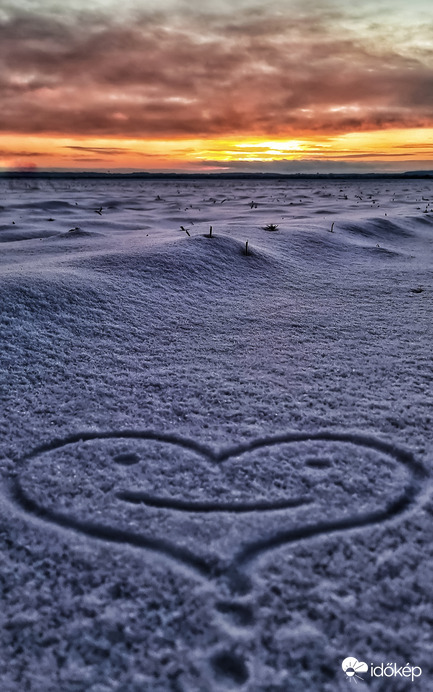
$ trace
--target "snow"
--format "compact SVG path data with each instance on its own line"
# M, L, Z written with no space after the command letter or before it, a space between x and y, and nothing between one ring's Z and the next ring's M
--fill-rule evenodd
M2 622L0 676L2 692L221 692L345 691L350 681L340 666L348 656L367 663L421 666L423 673L416 681L365 677L370 690L431 689L432 662L432 409L433 182L428 180L124 180L0 180L0 370L1 556Z

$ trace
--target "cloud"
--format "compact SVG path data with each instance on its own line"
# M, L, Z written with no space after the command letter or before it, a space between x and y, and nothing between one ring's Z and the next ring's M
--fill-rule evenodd
M99 154L112 156L113 155L120 155L125 154L125 149L118 147L97 147L74 145L69 145L65 147L67 149L76 150L80 152L86 152L95 153Z
M207 2L200 13L191 11L191 5L171 2L178 12L164 12L166 5L145 14L129 1L122 21L108 11L74 15L49 2L50 12L31 14L24 3L0 16L0 45L2 108L0 114L0 130L6 132L67 134L140 138L227 137L239 135L262 135L288 137L318 133L328 134L402 127L431 127L433 123L433 50L428 45L414 44L414 50L397 50L398 40L373 41L385 29L372 27L362 35L344 27L345 16L339 4L326 5L320 10L303 11L293 2L290 13L277 3L263 9L246 2L235 12L229 12L227 2L214 6L213 15Z
M12 151L9 149L0 149L0 157L9 157L13 156L15 158L33 158L46 156L46 154L42 152L34 151Z
M216 160L208 160L201 165L197 164L190 166L190 170L195 169L217 172L253 173L286 174L344 174L378 172L401 172L413 170L433 170L433 162L411 160L401 161L389 159L385 157L375 159L374 156L372 161L360 160L356 157L352 158L348 157L348 160L330 158L324 159L309 158L294 160L284 159L276 161L235 161L223 162Z

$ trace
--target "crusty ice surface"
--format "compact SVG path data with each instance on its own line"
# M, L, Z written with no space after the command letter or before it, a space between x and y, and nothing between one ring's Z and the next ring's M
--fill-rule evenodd
M214 692L237 690L252 692L333 692L348 689L349 680L340 666L345 658L423 667L419 680L368 678L371 691L430 690L433 684L433 591L431 470L433 453L432 410L433 182L428 180L171 181L29 180L0 181L1 533L1 692Z

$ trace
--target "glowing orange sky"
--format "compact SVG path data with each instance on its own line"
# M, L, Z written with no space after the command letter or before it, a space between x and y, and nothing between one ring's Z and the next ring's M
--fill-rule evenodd
M3 0L0 16L1 109L0 114L0 167L167 170L339 170L433 168L433 51L431 41L431 14L427 0L415 0L411 3L361 0L353 11L341 0L318 1L272 0L264 5L252 0L239 0L237 5L220 0L183 3L179 0L124 0L121 8L112 0L71 0L67 6L55 0L34 0L31 7L23 0Z
M227 170L236 162L249 165L260 162L303 162L352 161L373 162L378 159L384 164L399 161L405 170L409 161L418 163L422 169L424 162L431 163L433 152L433 144L426 144L426 138L433 142L433 129L392 129L383 131L320 137L310 137L294 140L270 140L264 137L252 137L225 139L170 140L111 138L83 138L42 135L0 135L0 165L10 168L17 167L101 169L122 168L130 170L141 169Z

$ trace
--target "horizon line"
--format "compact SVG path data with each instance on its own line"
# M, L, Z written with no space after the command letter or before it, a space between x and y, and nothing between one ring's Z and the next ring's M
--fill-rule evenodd
M136 171L130 172L93 171L89 170L81 171L72 169L58 170L0 170L0 178L6 179L27 178L34 178L39 179L52 177L59 178L90 178L113 179L118 178L149 179L153 178L158 179L247 179L309 179L380 178L396 179L403 178L433 178L433 170L412 170L401 172L380 172L376 171L358 172L290 172L292 173L251 171L239 172L234 171L218 172L197 172L171 171L167 172L155 171Z

